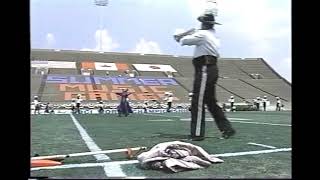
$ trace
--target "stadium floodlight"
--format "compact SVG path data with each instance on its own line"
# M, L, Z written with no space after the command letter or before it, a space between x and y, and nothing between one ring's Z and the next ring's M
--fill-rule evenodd
M100 20L99 24L100 34L100 49L98 50L102 51L102 27L103 29L102 25L103 27L102 22L102 14L103 16L102 12L104 11L100 10ZM109 0L94 0L95 5L101 7L107 7L109 2Z

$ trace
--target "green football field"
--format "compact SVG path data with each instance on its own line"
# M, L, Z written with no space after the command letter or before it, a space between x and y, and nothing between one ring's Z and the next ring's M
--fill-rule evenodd
M179 140L200 146L210 154L222 154L224 163L214 164L207 168L197 170L174 173L152 170L144 170L139 168L136 158L128 160L123 152L103 155L98 157L93 155L77 157L71 157L64 160L62 166L54 166L49 169L31 168L30 177L71 178L106 178L110 177L147 178L291 178L291 134L291 112L230 112L226 114L237 132L235 136L229 139L220 139L221 135L209 114L206 123L206 139L202 141L191 141L187 139L190 129L190 113L139 114L132 114L127 117L119 117L115 114L90 114L38 115L31 115L31 157L35 154L44 155L66 154L91 151L98 148L102 150L144 146L149 149L159 143ZM232 155L223 157L227 153L235 153ZM286 151L277 151L286 148ZM84 139L81 134L86 134ZM249 152L243 154L238 152ZM91 145L91 150L87 147Z

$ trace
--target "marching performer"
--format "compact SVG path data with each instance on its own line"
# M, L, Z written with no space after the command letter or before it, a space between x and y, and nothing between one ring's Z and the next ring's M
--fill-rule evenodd
M129 105L128 100L128 96L133 93L129 93L128 91L128 89L123 89L121 93L115 93L121 97L119 106L117 108L118 112L118 116L121 117L121 114L125 114L123 115L127 116L129 115L129 113L133 113L133 112L130 106Z
M166 97L164 99L167 103L167 110L165 111L170 112L171 112L172 103L173 99L173 93L171 92L166 92L165 95Z
M268 101L267 96L264 96L263 101L262 99L263 103L263 107L264 111L266 111L267 101Z
M104 111L103 106L103 102L104 101L100 100L98 102L98 112L99 114L103 114Z
M205 105L207 105L209 111L214 118L217 125L222 134L222 138L228 138L234 135L235 131L232 127L221 108L217 105L216 92L216 85L218 78L218 73L217 60L219 57L218 49L220 45L219 39L216 36L214 27L217 23L213 14L205 14L197 18L201 23L201 30L190 30L190 32L174 35L175 40L183 45L195 45L194 57L192 61L195 69L195 73L193 85L193 91L191 113L191 136L192 140L203 140L205 137Z
M81 104L83 100L81 97L81 94L78 94L77 97L76 101L75 99L76 103L76 111L79 115L81 113L80 110Z
M281 101L279 97L276 97L276 111L281 111L281 107L282 105L281 106Z
M39 99L38 101L38 96L34 96L33 104L35 108L34 114L36 114L37 111L39 115L40 113L41 105Z
M229 100L228 100L230 104L230 111L233 112L234 112L234 108L235 110L234 105L234 97L232 96L231 95Z

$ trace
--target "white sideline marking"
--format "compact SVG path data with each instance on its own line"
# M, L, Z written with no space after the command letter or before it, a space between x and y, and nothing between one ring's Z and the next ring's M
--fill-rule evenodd
M263 145L265 144L259 144L250 142L246 144L254 145L258 146L265 147L273 149L277 148L273 146Z
M142 114L144 115L149 116L153 116L166 117L170 117L168 118L173 117L179 118L182 116L176 116L162 115L148 114Z
M110 166L126 164L132 164L139 163L139 161L137 160L130 160L126 161L118 161L99 163L91 163L75 164L63 165L59 166L43 167L31 168L31 171L47 169L62 169L69 168L88 167L93 167L110 165ZM213 154L213 156L218 157L228 157L237 156L248 155L263 154L277 152L281 152L290 151L293 149L291 148L281 148L277 149L267 150L253 151L241 152L231 153L217 154Z
M80 134L82 138L85 142L90 151L94 152L95 151L102 151L88 134L86 131L80 124L73 115L74 114L70 114L70 115ZM126 176L119 165L109 166L105 165L103 166L105 173L105 174L108 178L110 176L115 177L119 176L123 177ZM96 155L93 156L99 161L104 160L111 160L108 155L102 154L98 154Z
M226 118L232 120L236 120L240 121L241 120L252 120L252 119L238 118ZM182 121L191 121L191 118L181 118L183 119L179 119ZM205 121L212 121L215 119L211 118L205 118Z
M233 122L243 123L260 124L266 125L281 126L287 126L291 127L291 125L289 124L279 124L267 123L255 122L241 121L230 121Z
M174 121L170 119L159 119L157 120L146 120L149 121Z

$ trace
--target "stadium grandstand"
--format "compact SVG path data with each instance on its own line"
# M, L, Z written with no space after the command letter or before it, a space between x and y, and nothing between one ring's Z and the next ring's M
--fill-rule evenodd
M53 104L55 108L68 108L73 98L80 94L84 97L84 103L91 107L95 106L98 98L107 103L103 106L115 107L118 102L118 98L114 93L119 92L124 88L128 88L133 94L129 97L130 101L134 107L139 107L146 100L156 102L161 105L163 97L165 92L169 91L173 92L175 101L173 107L187 107L190 103L188 99L188 93L192 91L192 86L194 70L192 64L191 57L183 56L140 54L130 53L96 52L67 50L31 49L31 98L38 95L40 102L49 102ZM291 84L270 67L264 59L260 58L222 58L218 60L219 73L219 77L217 85L217 96L220 104L227 103L230 96L234 96L236 103L243 103L252 104L254 99L257 97L267 96L270 104L271 109L275 109L276 97L280 97L285 110L291 110Z

